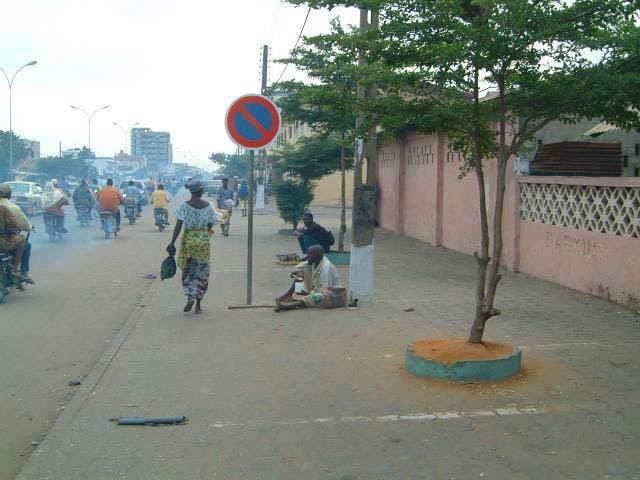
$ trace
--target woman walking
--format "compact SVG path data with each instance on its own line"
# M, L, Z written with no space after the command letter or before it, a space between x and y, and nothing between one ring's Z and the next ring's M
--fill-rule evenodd
M220 220L219 215L210 204L202 199L204 188L200 182L192 180L186 186L191 194L191 199L181 205L175 212L177 219L171 242L167 248L167 252L173 256L176 252L175 243L184 226L184 230L178 254L177 263L182 271L182 283L185 294L188 298L184 309L185 313L191 311L195 302L195 314L202 314L201 301L207 291L210 273L210 237L213 233L212 228L215 223Z

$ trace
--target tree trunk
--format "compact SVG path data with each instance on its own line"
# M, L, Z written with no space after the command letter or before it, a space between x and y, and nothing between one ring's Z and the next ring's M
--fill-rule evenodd
M480 255L476 251L474 254L478 264L476 296L476 307L475 316L468 341L471 343L481 343L483 336L485 325L488 318L485 312L485 292L487 269L489 262L488 251L489 253L489 233L487 209L486 194L482 161L479 145L476 145L474 155L475 168L479 191L480 201L481 237L481 242Z
M341 221L339 233L338 249L339 253L344 251L344 238L346 231L346 168L345 149L344 145L341 149L341 196L340 200L341 210Z
M499 310L495 309L494 304L497 287L501 277L499 270L503 246L502 231L502 218L506 180L506 168L508 161L506 146L506 113L504 80L499 78L499 99L500 105L499 142L497 158L496 189L493 224L493 240L492 257L488 257L489 245L489 236L486 194L481 158L481 152L478 141L479 135L474 139L476 170L479 185L481 217L481 255L475 254L478 264L478 277L476 307L476 313L468 341L472 343L482 343L486 322L491 318L500 314ZM474 88L474 101L477 109L479 105L479 89L477 70Z

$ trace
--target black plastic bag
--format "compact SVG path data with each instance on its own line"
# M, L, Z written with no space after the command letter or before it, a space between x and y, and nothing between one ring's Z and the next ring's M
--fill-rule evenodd
M163 280L174 277L177 271L176 261L174 256L169 256L162 262L160 272L161 270L161 279Z

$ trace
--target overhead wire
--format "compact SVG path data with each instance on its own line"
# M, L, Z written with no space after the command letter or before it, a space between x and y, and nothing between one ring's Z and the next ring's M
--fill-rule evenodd
M306 14L303 24L301 28L298 36L293 48L292 47L292 51L296 49L302 37L303 33L308 21L312 9L313 8L309 7ZM285 63L284 67L277 80L275 83L279 83L282 78L287 70L289 63Z

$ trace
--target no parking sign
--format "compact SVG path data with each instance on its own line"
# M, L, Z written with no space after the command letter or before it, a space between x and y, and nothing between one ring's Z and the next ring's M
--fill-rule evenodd
M275 104L269 99L261 95L249 94L238 98L232 103L227 112L225 123L228 135L237 145L250 150L256 150L264 148L274 141L280 129L282 121L280 114Z

